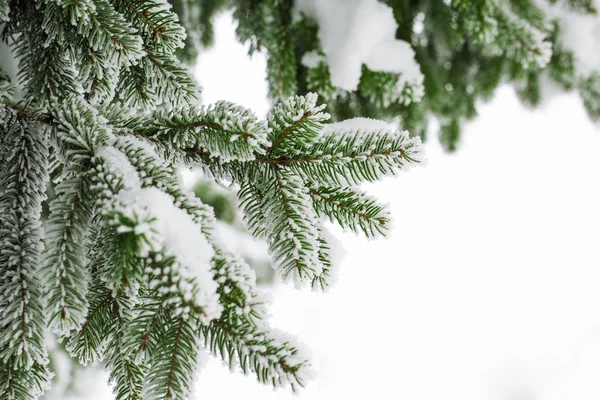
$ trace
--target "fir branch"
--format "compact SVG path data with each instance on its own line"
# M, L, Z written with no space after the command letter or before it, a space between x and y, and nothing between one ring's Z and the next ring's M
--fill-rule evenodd
M27 2L13 10L14 14L13 21L19 21L8 26L8 31L10 35L16 57L19 61L19 77L30 100L35 103L41 103L55 97L66 98L77 95L81 90L76 78L78 74L73 63L58 41L52 39L45 29L39 29L44 25L45 15L45 5L37 4L33 2ZM57 21L58 26L62 23Z
M359 184L365 181L376 181L387 175L393 175L413 164L421 163L422 157L419 138L409 138L406 132L402 132L380 125L366 128L354 127L348 124L332 124L323 133L313 145L306 149L305 153L300 156L275 160L256 159L257 161L284 166L302 176L305 180L316 183L327 183L333 185L349 186Z
M401 73L393 73L378 71L373 71L363 65L360 79L358 89L375 107L387 108L394 104L401 104L406 106L414 102L420 102L424 94L423 79L407 80L403 77Z
M294 391L305 385L307 380L311 378L312 372L305 349L292 338L270 328L265 322L266 316L265 302L255 285L255 274L243 260L221 249L217 249L214 264L215 279L220 283L219 291L224 309L221 318L201 327L201 332L207 346L212 353L221 357L232 369L238 365L244 374L255 373L259 381L278 387L290 385Z
M323 127L323 122L329 119L329 114L321 112L325 106L317 106L317 96L311 93L305 96L299 96L291 97L275 106L269 114L267 120L271 130L268 136L269 141L272 143L265 152L269 155L296 154L302 149L312 144L318 136L319 132Z
M296 175L283 169L272 168L273 182L265 187L265 204L264 208L266 220L270 222L266 226L267 235L273 260L281 269L284 279L289 280L300 286L322 273L322 268L318 259L318 249L316 245L318 234L316 230L317 217L312 207L310 197L305 193L303 181Z
M385 234L389 227L390 218L388 210L374 199L366 195L356 188L340 188L324 187L311 187L309 192L313 200L313 204L318 214L326 216L332 221L336 221L344 228L348 228L354 231L362 230L367 237L374 237L381 234Z
M244 220L248 229L254 236L259 237L263 236L265 233L265 227L267 224L264 213L264 195L263 190L259 187L258 183L242 182L238 193L238 197L240 200L240 207L244 213Z
M56 333L63 334L80 327L84 320L88 310L88 302L86 296L89 279L89 271L85 268L86 262L86 248L93 209L93 196L87 172L74 171L71 176L58 184L55 188L57 196L50 204L51 212L48 221L46 230L48 253L44 268L44 279L49 300L50 326Z
M165 99L169 99L171 104L175 106L194 102L197 98L198 88L188 69L177 60L174 55L164 55L150 52L147 56L143 57L137 65L130 66L122 71L116 90L122 101L135 107L147 108L162 104Z
M13 368L29 369L35 364L46 365L47 355L44 343L44 319L39 274L40 255L43 248L40 219L42 202L46 199L45 190L48 179L47 165L48 155L46 129L33 121L24 120L17 113L7 111L0 132L7 147L5 165L0 171L0 235L3 239L0 243L0 352L0 363L12 359Z
M214 223L214 214L211 208L204 204L197 198L182 188L180 182L177 178L177 173L176 169L173 165L163 160L154 150L151 144L122 130L121 136L119 136L115 139L114 146L127 156L128 159L140 174L144 176L142 183L142 187L154 187L159 188L177 200L181 209L185 211L192 217L193 221L201 227L202 231L205 235L210 236L211 232L211 228Z
M593 73L586 79L582 79L579 85L580 92L582 97L584 106L590 118L594 121L600 121L600 73Z
M0 400L37 400L50 386L50 382L53 376L45 364L34 363L29 369L15 368L14 362L10 359L5 362L0 363Z
M110 319L110 312L111 304L114 299L111 291L101 284L95 284L90 289L90 293L88 296L90 299L89 311L79 330L72 334L66 348L72 356L77 358L82 365L86 365L89 363L95 364L104 358L107 342L107 331L112 322Z
M139 303L136 306L136 316L127 327L125 334L125 342L127 346L127 352L132 355L134 360L139 364L147 363L153 356L155 349L159 346L160 342L161 332L167 324L169 312L165 301L167 296L156 296L152 293L142 292Z
M476 3L460 0L452 1L451 10L455 18L467 34L471 34L475 42L483 47L483 51L489 55L499 55L504 54L508 57L518 62L525 68L544 68L550 60L552 52L552 44L546 40L547 32L547 26L536 26L536 21L530 21L514 12L513 7L519 3L508 4L503 1L498 0ZM530 7L536 6L530 3Z
M264 326L257 326L250 323L242 315L233 321L221 319L213 322L210 326L200 328L210 350L221 357L233 367L238 363L243 373L247 374L253 372L259 381L277 387L291 386L292 390L296 391L305 385L307 380L311 379L312 372L309 363L299 349L299 345L289 338L274 330L264 331Z
M112 305L112 313L114 321L111 325L111 339L114 345L109 348L106 368L110 370L110 374L109 381L113 382L115 386L114 391L116 395L116 400L137 400L142 399L143 385L143 380L147 370L146 366L135 363L129 347L126 342L127 338L127 327L132 321L134 317L131 311L132 305L121 289L113 300Z
M107 120L101 116L97 109L78 96L61 102L53 101L50 105L50 111L54 128L52 138L52 144L60 161L66 166L73 168L77 166L81 171L90 167L90 159L94 154L96 148L102 146L112 134L111 130L107 125Z
M121 8L126 9L130 19L146 36L146 43L150 42L150 37L155 48L165 52L172 53L176 48L183 47L183 41L185 37L185 30L178 22L178 16L170 11L171 5L163 0L156 1L140 0L120 0L119 2L123 4Z
M87 23L83 29L83 33L89 40L91 47L106 51L110 48L111 59L119 65L124 65L135 64L144 54L142 47L142 42L136 31L132 29L121 14L115 11L112 5L106 0L94 0L95 7L95 11L89 14L92 24Z
M90 291L92 298L88 315L80 330L72 333L67 348L72 355L78 357L81 363L86 364L90 362L95 363L106 356L107 360L106 367L110 372L109 381L114 382L117 400L132 400L141 398L142 380L145 373L145 366L134 363L134 354L127 342L128 325L132 323L133 317L133 304L130 298L123 289L113 289L105 285L102 281L101 269L107 267L102 265L108 262L104 252L98 252L99 257L95 261L98 265L93 268L95 272L93 285ZM112 258L127 257L127 253L115 249Z
M330 100L336 95L336 90L331 81L331 77L329 67L325 61L320 61L315 67L308 68L306 77L307 89L312 92L318 93L320 97L326 101Z
M197 359L200 351L198 336L196 332L198 328L191 320L187 320L181 317L170 316L166 325L160 336L160 342L172 344L168 346L161 346L155 350L147 374L144 379L143 399L185 399L189 394L197 364Z
M222 161L254 159L255 155L264 153L264 149L268 144L267 137L268 129L264 121L259 121L253 113L249 110L225 101L221 101L210 106L197 109L188 107L155 113L145 125L136 130L136 133L151 137L157 140L168 140L175 148L187 150L201 148L209 153L214 157L219 157Z
M311 283L312 290L324 292L328 290L335 282L337 278L335 274L335 265L333 265L330 254L330 249L326 239L323 236L322 228L318 228L319 234L318 240L319 250L318 252L319 260L323 267L323 272L319 275L314 277Z
M548 0L550 4L556 4L560 2L565 4L568 7L573 10L587 14L596 15L598 11L595 4L594 5L594 0Z
M269 88L269 95L275 104L286 99L296 93L297 89L295 49L296 41L296 36L293 28L292 19L292 11L291 2L284 0L275 1L275 6L271 8L273 13L272 22L267 25L265 42L267 45L267 80Z

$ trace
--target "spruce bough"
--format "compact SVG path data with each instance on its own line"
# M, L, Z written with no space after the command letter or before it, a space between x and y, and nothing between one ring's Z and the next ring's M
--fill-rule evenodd
M188 397L199 354L203 347L262 382L298 390L312 374L311 362L297 340L268 326L263 295L256 287L254 272L215 233L213 211L180 185L175 166L199 166L217 181L236 184L249 230L267 240L274 263L288 282L318 290L327 289L335 272L321 227L326 218L372 237L386 232L390 216L384 207L357 188L361 182L378 180L422 161L420 141L381 122L366 119L332 124L314 94L287 97L276 103L266 120L259 120L251 111L227 102L202 107L194 105L197 89L186 67L177 60L176 53L185 43L186 33L164 0L42 0L0 1L4 40L19 60L19 82L2 75L0 91L0 399L37 399L49 386L51 375L44 339L48 330L65 342L69 353L83 364L101 362L108 368L117 399L183 399ZM48 216L42 223L41 214L49 181L54 186Z

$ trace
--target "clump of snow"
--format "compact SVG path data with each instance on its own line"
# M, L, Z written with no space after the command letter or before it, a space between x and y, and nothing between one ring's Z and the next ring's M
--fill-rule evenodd
M143 150L147 156L153 157L154 159L162 161L162 157L160 157L156 151L155 147L147 140L133 135L126 135L118 138L123 141L123 142L132 146Z
M422 85L423 77L414 58L414 52L408 43L394 38L398 27L390 7L376 0L298 0L296 4L297 11L315 19L319 24L319 38L330 69L332 84L340 88L351 91L356 90L360 79L362 64L367 65L370 69L401 74L402 86L408 81L417 86ZM309 65L317 60L310 54L303 62Z
M570 10L562 4L552 5L545 1L537 0L536 4L545 11L549 17L559 20L560 29L561 45L574 53L578 69L585 77L589 76L592 72L600 70L600 20L597 15L590 15ZM600 8L600 2L596 1L595 6Z
M126 156L120 151L114 147L110 146L103 146L96 151L96 156L101 157L106 163L110 170L119 172L122 182L125 187L136 187L141 186L138 173L136 169L132 165Z
M313 52L306 52L301 61L303 65L307 67L308 68L313 68L317 67L320 62L325 61L325 58L321 55L316 52L312 51Z
M322 131L323 134L328 134L334 132L345 132L368 131L389 131L394 130L393 125L385 121L381 120L363 117L358 117L349 119L338 122L327 124Z
M163 236L163 244L168 251L176 256L178 261L189 267L190 271L194 273L204 288L204 281L210 281L209 286L216 291L216 284L212 279L212 274L209 267L210 262L214 253L212 247L202 233L200 227L194 223L188 213L174 205L173 197L154 187L143 188L139 187L121 191L117 197L126 204L136 204L141 207L147 208L155 219L151 226Z
M209 321L219 316L222 310L217 292L218 283L214 281L211 263L214 251L201 229L187 212L176 206L173 197L155 187L142 187L138 172L123 153L111 146L99 148L96 154L104 160L104 164L107 168L106 174L111 174L120 178L125 188L112 197L116 204L120 204L119 211L138 223L132 229L122 225L118 228L120 232L131 230L137 235L145 235L147 247L142 252L141 257L146 257L150 251L156 252L175 257L176 262L165 268L170 270L156 272L176 276L173 283L186 301L192 300L194 304L203 307L204 314L203 319Z
M252 267L259 276L265 277L271 275L272 266L268 251L268 246L266 242L258 239L246 232L237 229L228 224L221 221L216 221L216 231L224 247L243 257Z
M415 59L415 53L410 44L405 41L393 39L384 41L380 43L373 48L369 57L365 62L368 68L372 70L394 73L400 73L399 81L396 84L399 89L409 86L414 86L421 89L416 91L415 99L419 99L424 95L423 84L424 78Z

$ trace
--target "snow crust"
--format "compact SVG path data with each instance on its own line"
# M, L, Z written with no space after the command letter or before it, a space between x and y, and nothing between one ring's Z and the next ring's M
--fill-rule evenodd
M397 24L394 19L392 9L388 6L376 0L298 0L296 6L298 12L315 19L319 24L319 38L330 69L332 85L350 91L357 90L363 63L372 70L389 72L401 74L400 88L407 82L422 83L423 77L414 58L414 52L407 42L395 38ZM302 61L309 67L319 61L315 54L309 54Z

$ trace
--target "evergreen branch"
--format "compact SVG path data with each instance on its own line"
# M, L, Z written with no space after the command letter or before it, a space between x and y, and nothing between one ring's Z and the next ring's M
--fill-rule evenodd
M295 391L304 386L311 377L310 365L302 351L301 347L290 338L284 336L281 332L274 330L265 330L265 326L258 327L252 323L248 323L242 315L234 321L228 321L220 319L212 322L210 326L201 328L206 344L212 352L221 356L233 368L237 362L243 373L247 374L253 372L259 381L277 387L284 387L289 385Z
M84 320L88 310L88 304L86 296L89 279L89 271L85 268L86 262L86 247L93 210L93 196L87 172L72 171L72 176L64 180L55 187L56 197L50 204L51 211L46 229L47 245L49 250L44 267L44 279L49 300L50 314L50 325L53 330L61 334L65 334L74 329L79 329Z
M187 397L191 389L194 374L196 370L197 360L200 350L196 330L198 329L192 321L181 317L170 316L166 327L161 333L160 341L171 345L158 347L153 354L147 374L144 379L143 399L182 399Z
M259 237L265 234L265 227L267 224L264 213L264 192L259 188L257 183L242 182L238 194L240 201L239 207L244 211L244 220L248 229L254 236Z
M97 148L103 145L111 135L111 130L106 124L106 119L102 117L96 109L79 97L75 97L61 102L53 101L50 105L50 113L54 124L53 137L53 146L60 161L71 169L75 166L81 169L89 168L89 163Z
M16 112L19 118L37 122L38 123L49 125L53 125L52 119L50 115L42 113L39 109L32 108L27 106L21 102L16 102L10 99L4 98L0 101L1 103L1 108L3 113L6 112L6 109L10 109L11 111Z
M253 113L249 110L225 101L220 101L213 105L196 109L187 107L154 114L145 126L140 129L135 129L137 133L160 140L168 140L175 148L188 150L201 148L209 153L214 157L219 157L222 161L237 160L249 160L254 158L256 154L264 153L264 147L268 146L267 135L268 129L264 121L259 121Z
M360 127L361 121L356 120L356 128L349 123L338 123L329 125L315 143L304 152L301 156L276 160L257 159L257 162L264 162L288 168L301 176L306 180L317 184L324 183L331 186L349 186L359 184L365 181L376 181L387 175L394 175L413 164L421 162L422 158L419 138L409 138L406 132L399 132L383 125L370 125L370 121L364 120L365 127Z
M47 363L47 354L44 342L44 322L39 273L40 254L43 248L40 220L42 202L46 199L45 190L48 179L47 170L48 154L46 129L33 121L23 120L17 113L6 111L0 132L7 146L6 165L0 171L0 239L0 281L0 360L12 359L14 367L28 369L35 363L43 365Z
M592 74L586 79L582 79L579 85L579 89L582 97L584 106L590 118L594 121L600 121L600 73L597 72Z
M322 267L319 262L316 244L318 234L316 230L317 218L310 197L304 191L304 185L300 177L291 172L281 169L273 168L271 173L273 181L265 187L265 217L268 222L266 229L270 250L274 261L282 271L284 279L293 281L298 287L314 277L322 273Z
M520 63L525 68L544 68L550 60L552 52L552 44L546 40L547 33L545 26L535 26L535 20L531 22L515 13L512 8L519 3L513 2L509 5L497 0L482 2L475 4L462 0L453 1L451 9L454 13L454 17L462 26L466 33L472 35L475 42L483 46L482 50L490 55L499 55L504 54ZM535 7L532 3L530 7Z
M318 242L319 248L319 260L323 266L323 272L319 275L314 277L311 283L312 290L324 292L328 290L328 288L334 284L337 279L334 268L335 268L331 260L330 253L330 249L327 242L324 238L322 232L322 228L318 228L319 232Z
M263 47L263 43L267 40L269 25L267 22L269 19L268 15L270 10L267 4L259 0L234 0L232 3L234 9L233 16L237 20L236 33L239 41L243 43L250 42L249 51L249 55L252 55L255 50L259 50Z
M216 281L220 283L219 291L224 309L222 316L210 324L201 327L201 332L207 346L215 355L219 355L233 369L237 363L245 374L255 373L259 381L277 386L290 385L294 391L304 385L311 375L310 364L302 346L283 334L268 327L265 322L266 316L265 301L256 288L256 278L254 273L242 259L221 249L216 249L213 269Z
M43 102L55 97L66 98L77 95L80 90L80 86L76 80L77 72L73 63L59 43L51 38L45 30L39 28L44 25L44 18L45 5L32 2L27 2L12 10L14 22L19 20L19 24L12 24L8 27L15 54L19 62L19 78L22 83L29 98L35 103Z
M309 192L313 199L313 204L318 214L327 216L332 222L336 221L344 228L348 228L355 232L360 229L368 237L374 237L385 233L389 229L388 225L390 221L389 211L375 200L363 193L357 188L337 187L339 188L325 187L312 187Z
M94 271L94 284L90 290L91 296L89 313L80 330L71 335L67 348L72 355L77 357L84 365L90 362L94 363L107 356L106 368L110 371L109 381L115 382L115 392L118 400L132 400L141 398L142 380L146 368L136 365L133 361L134 354L126 341L126 325L133 321L132 308L133 304L123 289L113 289L105 285L102 281L102 269L109 260L128 256L127 253L113 248L114 255L107 258L105 252L99 251L92 267ZM112 344L107 347L108 343Z
M265 319L266 311L264 306L266 301L260 295L256 286L256 274L241 257L229 252L222 247L216 246L212 270L214 273L214 278L219 284L219 290L220 300L224 307L222 318L227 319L231 319L243 314L245 315L249 323L257 325L262 324L261 320Z
M138 364L142 364L150 360L153 356L155 349L160 345L161 332L167 324L168 310L166 307L166 296L155 296L144 292L140 298L140 302L136 307L136 316L128 326L125 335L125 342L127 346L127 351Z
M124 13L143 36L145 45L147 51L156 52L163 54L173 54L177 48L183 47L186 35L183 27L179 24L177 15L170 11L171 6L166 0L117 0L117 9Z
M16 368L13 360L9 359L0 363L0 400L37 400L50 386L50 382L53 376L45 364L34 363L29 369Z
M166 55L149 52L147 56L143 57L137 65L133 65L123 70L116 90L120 97L125 103L137 107L147 108L151 105L159 105L166 99L170 99L170 105L176 106L193 102L197 97L198 88L189 71L172 55Z
M297 90L295 47L297 39L292 28L292 14L289 2L285 1L278 1L273 8L273 20L277 22L268 26L266 30L267 36L265 42L267 46L267 80L269 88L269 95L274 103L284 101L289 97L295 95Z
M387 108L394 104L401 104L406 106L413 102L420 102L424 94L423 78L412 80L406 80L401 73L394 73L378 71L373 71L363 65L360 80L358 85L358 89L375 107Z
M109 381L114 382L115 386L116 400L135 400L142 399L143 385L143 379L146 373L146 367L135 363L129 347L126 342L127 336L126 326L132 322L133 316L131 312L131 305L126 296L123 296L123 291L118 291L119 294L114 298L112 305L112 312L115 323L111 324L112 329L111 331L112 341L116 344L109 348L106 368L110 370L110 374Z
M211 208L204 204L197 198L182 188L177 176L176 168L171 164L164 162L159 155L155 152L150 143L122 131L122 135L117 137L114 143L115 147L125 154L130 162L144 177L142 183L142 187L155 187L160 188L166 193L178 200L181 209L186 211L191 216L195 223L201 226L203 232L208 236L211 234L211 228L214 223L214 214Z
M504 50L508 57L514 58L522 63L526 69L531 65L544 69L550 60L552 52L552 44L545 40L546 33L529 24L528 22L516 16L509 10L501 11L498 7L498 13L496 17L498 21L498 27L501 32L498 36L498 48Z
M120 66L135 64L144 54L142 47L143 43L136 30L132 28L121 13L116 12L112 5L106 0L92 0L80 1L61 0L56 2L67 14L72 26L77 26L77 33L87 39L89 47L109 53L109 60L106 64L116 64Z
M180 319L179 325L177 329L177 334L174 343L173 350L169 366L169 372L168 370L166 389L166 393L165 398L172 398L173 388L173 377L175 365L177 358L177 353L179 345L180 345L181 333L183 326L184 320Z
M53 137L57 156L65 166L63 174L66 178L55 189L57 197L51 202L47 233L49 249L44 268L44 272L48 295L50 300L50 326L56 331L62 334L74 329L78 329L85 318L88 306L86 295L89 279L89 272L86 268L86 246L94 205L94 194L90 184L89 176L92 167L90 161L96 147L104 142L110 136L110 131L105 125L106 121L98 115L98 111L78 97L68 101L51 103L50 111L55 122Z
M94 0L96 12L89 15L100 31L92 30L86 35L89 39L92 47L105 50L111 43L114 48L113 53L117 56L116 63L120 65L134 64L138 60L144 55L142 48L142 41L136 34L137 32L128 25L122 14L118 13L107 0ZM85 25L92 27L93 23Z
M323 122L330 118L329 114L321 112L325 106L317 106L317 95L310 93L308 95L291 97L286 100L279 103L272 109L267 118L269 127L271 131L267 137L272 144L266 150L267 155L292 155L297 153L314 142L318 136L319 131L323 128Z
M72 356L77 358L82 365L86 365L90 363L94 364L103 359L108 341L108 331L112 322L110 316L111 303L114 299L111 291L101 284L97 284L90 288L90 304L87 316L79 329L76 333L72 334L67 345L67 349Z

